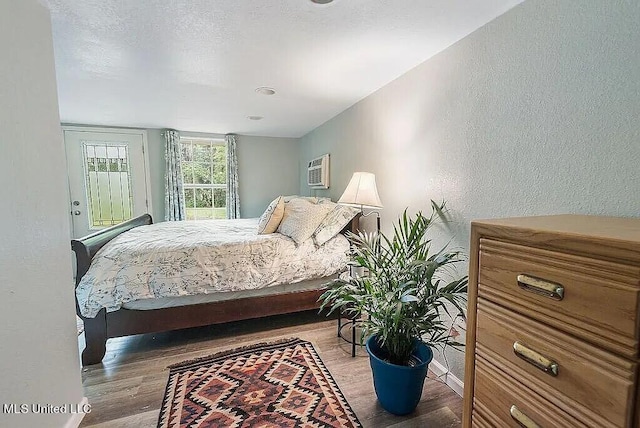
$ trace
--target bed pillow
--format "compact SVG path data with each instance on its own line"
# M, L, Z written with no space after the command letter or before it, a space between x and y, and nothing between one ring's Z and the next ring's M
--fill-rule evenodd
M258 234L270 234L276 231L284 215L284 200L282 196L280 196L273 200L259 219L258 228Z
M291 200L298 199L303 199L315 204L331 202L331 199L327 197L304 196L296 195L289 195L287 196L283 196L284 202L288 204Z
M314 232L312 236L316 245L321 246L342 231L349 223L360 211L359 209L353 207L335 204L335 206L323 220Z
M294 200L298 199L302 199L306 200L311 203L317 203L317 198L315 197L306 196L294 195L286 195L288 196L283 196L284 203L288 203Z
M302 198L297 198L289 201L284 207L284 214L281 222L277 230L280 233L293 239L298 245L310 238L318 226L331 210L331 206L327 204L316 204Z

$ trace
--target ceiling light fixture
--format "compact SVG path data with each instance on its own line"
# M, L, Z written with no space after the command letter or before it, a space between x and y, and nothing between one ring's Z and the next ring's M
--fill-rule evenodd
M256 93L264 95L273 95L277 92L272 88L268 87L259 87L255 89L255 91Z
M327 4L332 2L334 0L311 0L311 2L318 4Z
M248 116L247 118L250 120L259 121L257 120L262 120L263 118L263 116Z

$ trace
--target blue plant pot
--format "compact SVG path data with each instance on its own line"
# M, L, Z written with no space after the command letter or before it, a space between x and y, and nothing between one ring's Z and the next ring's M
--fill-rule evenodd
M382 359L385 353L380 347L374 335L366 341L366 348L369 355L373 375L375 392L382 407L387 411L396 415L405 415L414 411L420 401L425 378L427 374L429 364L433 358L433 354L429 346L418 340L415 341L415 349L413 354L420 363L410 367L392 364Z

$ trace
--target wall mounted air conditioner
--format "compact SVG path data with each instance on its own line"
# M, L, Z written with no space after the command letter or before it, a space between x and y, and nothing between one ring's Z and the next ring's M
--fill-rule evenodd
M314 189L325 189L329 188L329 168L330 154L325 154L308 162L308 185Z

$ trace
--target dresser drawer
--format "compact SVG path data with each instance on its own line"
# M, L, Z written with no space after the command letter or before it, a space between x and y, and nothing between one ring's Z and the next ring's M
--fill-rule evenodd
M523 421L527 419L535 424L530 427L551 428L576 428L589 426L582 423L555 405L503 373L481 358L477 358L475 372L475 386L472 419L472 426L485 427L512 427L516 428L529 425L522 425L516 421L516 417Z
M554 403L563 403L566 408L583 415L598 426L630 426L635 391L633 385L635 377L636 364L547 326L480 298L477 305L476 342L477 354L493 364L504 366L511 376L539 394L549 397Z
M638 338L636 315L638 309L640 268L626 265L533 248L484 238L480 239L478 289L478 295L506 306L598 345L631 358L637 356Z

